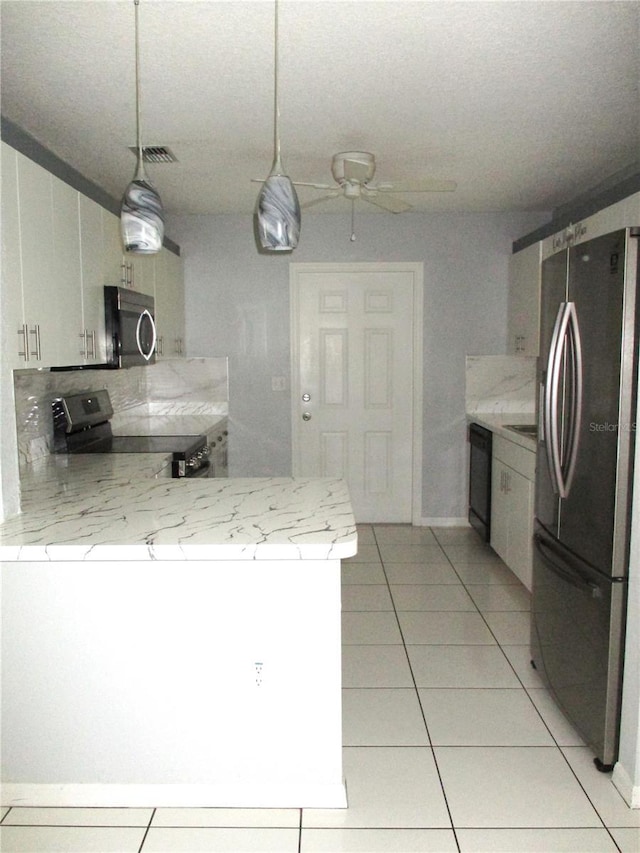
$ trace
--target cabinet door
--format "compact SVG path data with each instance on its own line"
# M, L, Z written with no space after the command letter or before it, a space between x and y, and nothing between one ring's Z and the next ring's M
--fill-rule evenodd
M185 307L183 269L182 259L171 251L165 250L166 281L169 291L169 299L172 321L172 335L171 346L174 356L184 356L185 352L184 342L185 332Z
M150 295L153 295L155 291L155 258L158 256L150 255L125 255L126 263L130 264L132 269L131 284L132 288L139 292Z
M156 287L155 291L156 307L156 316L159 340L158 347L158 357L173 358L184 355L184 290L182 272L182 263L180 257L164 248L156 257Z
M509 503L506 488L506 481L508 476L509 468L494 457L492 461L492 488L491 511L491 526L490 543L492 548L504 561L508 563L509 518L510 514Z
M58 340L66 306L59 302L52 280L53 256L53 225L52 180L51 174L26 157L18 154L18 180L24 320L28 327L29 345L29 366L36 367L52 366L57 363Z
M512 255L509 262L508 319L507 353L537 357L539 349L539 320L541 257L541 243L538 242Z
M104 362L106 358L105 329L104 319L105 245L103 230L103 210L100 205L85 196L80 196L80 226L82 285L82 317L81 330L84 337L84 362L88 364Z
M509 528L508 533L507 558L506 562L514 573L527 588L531 591L532 569L533 504L534 487L532 482L517 472L509 469L508 476Z
M4 366L9 369L23 368L27 366L25 346L25 337L20 250L20 233L18 191L17 156L16 151L5 143L1 143L1 179L0 183L1 201L2 275L2 319L4 334L4 342L2 357Z
M84 342L82 312L82 283L80 257L79 193L65 183L52 175L53 227L53 251L52 286L57 295L58 303L63 309L63 314L58 319L56 366L83 364L84 356Z
M119 217L103 209L102 214L104 249L104 284L115 286L126 286L126 277L124 267L126 260L124 255L121 237Z

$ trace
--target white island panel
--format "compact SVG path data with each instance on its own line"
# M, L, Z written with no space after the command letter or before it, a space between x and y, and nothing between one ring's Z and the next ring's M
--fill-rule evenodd
M8 805L173 805L271 807L345 807L346 798L342 775L341 740L340 560L182 561L55 562L14 562L3 567L3 801Z

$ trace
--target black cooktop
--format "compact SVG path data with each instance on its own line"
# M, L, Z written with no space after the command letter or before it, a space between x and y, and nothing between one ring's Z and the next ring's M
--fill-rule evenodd
M206 443L206 437L202 435L166 435L116 436L110 435L97 437L92 441L86 434L83 442L74 442L74 446L68 449L71 453L173 453L188 458Z

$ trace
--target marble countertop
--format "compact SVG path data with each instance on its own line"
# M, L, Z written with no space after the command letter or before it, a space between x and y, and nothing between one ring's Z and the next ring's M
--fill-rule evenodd
M533 412L523 413L467 412L466 417L468 423L477 423L494 433L522 447L535 452L537 443L533 437L508 429L506 425L525 424L535 424L535 416Z
M343 480L326 478L194 478L172 479L169 474L170 455L161 453L127 454L48 455L23 468L21 478L21 514L0 525L0 559L4 561L245 560L313 560L342 559L357 553L357 535L347 487ZM191 417L192 431L184 416L162 418L164 434L207 434L211 440L222 418ZM144 418L118 424L117 433L146 434ZM160 424L154 415L152 432L158 435Z

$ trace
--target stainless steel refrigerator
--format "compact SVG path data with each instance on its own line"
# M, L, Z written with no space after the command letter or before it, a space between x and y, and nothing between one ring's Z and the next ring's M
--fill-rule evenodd
M631 482L635 428L638 342L636 304L638 277L638 229L625 229L566 248L545 260L542 267L541 333L538 372L538 431L531 644L532 662L548 685L557 702L594 751L596 764L603 771L611 768L617 757L621 695L629 550Z

